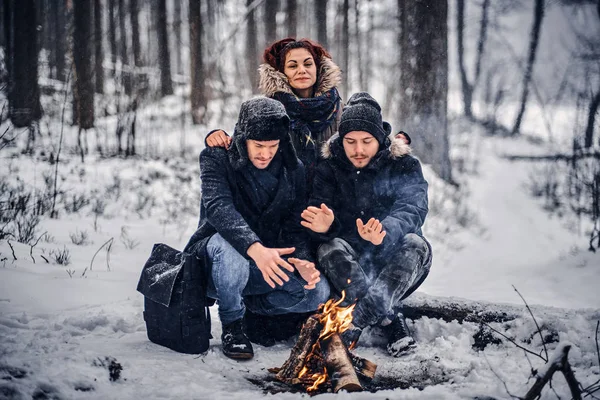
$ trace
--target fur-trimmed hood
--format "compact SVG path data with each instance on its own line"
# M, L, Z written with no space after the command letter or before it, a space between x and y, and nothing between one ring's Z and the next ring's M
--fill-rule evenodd
M284 73L278 71L267 63L263 63L258 67L259 75L259 88L264 95L271 98L276 92L282 92L295 95L289 83L288 79ZM341 69L329 58L321 57L320 69L318 75L318 81L316 87L315 96L319 96L336 87L341 83Z
M389 157L393 159L397 159L406 155L411 154L412 150L409 144L405 143L403 139L396 138L396 134L393 133L388 136L389 145L387 149L389 152ZM341 143L336 143L340 140L339 134L336 133L323 145L321 151L321 155L324 159L328 159L332 157L333 153L332 146L336 144L342 147ZM379 151L385 151L385 149L381 150Z

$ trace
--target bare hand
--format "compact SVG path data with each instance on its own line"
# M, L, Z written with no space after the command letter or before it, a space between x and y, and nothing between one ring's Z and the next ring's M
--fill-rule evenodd
M282 281L289 281L289 277L287 275L280 267L284 268L291 272L295 271L293 267L280 256L295 252L295 248L268 248L264 246L259 242L255 242L248 248L247 253L254 261L261 272L265 281L273 288L275 288L275 284L281 286L285 283Z
M289 257L288 261L293 264L302 277L308 284L303 287L306 289L315 289L316 285L320 280L320 272L315 268L315 264L306 260L295 258Z
M362 221L359 217L356 221L358 232L362 239L370 242L375 245L380 245L383 241L383 239L387 233L383 230L383 226L379 220L372 218L364 225Z
M328 231L332 224L334 220L334 214L332 210L327 207L323 202L319 208L310 206L302 212L301 217L304 219L301 221L301 225L317 233L324 233Z
M231 144L232 138L227 135L223 130L218 130L209 134L206 139L206 144L210 147L220 147L229 148L230 144Z

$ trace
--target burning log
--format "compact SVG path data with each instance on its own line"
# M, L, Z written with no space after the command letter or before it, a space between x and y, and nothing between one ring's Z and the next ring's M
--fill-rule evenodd
M318 315L312 315L304 324L300 333L298 339L291 352L290 356L283 365L277 374L276 378L281 381L290 383L292 379L297 378L304 366L308 356L319 337L323 326L319 321Z
M374 377L377 365L367 360L350 353L341 339L340 334L348 328L352 320L351 313L354 307L338 307L343 298L336 302L331 299L319 309L320 313L311 316L304 324L296 343L291 351L290 356L280 368L272 368L268 370L276 375L276 379L287 384L303 386L305 390L309 392L329 390L336 392L343 390L350 392L363 390L359 377L369 382Z
M345 390L349 392L362 391L362 387L359 381L347 349L343 343L340 336L335 333L324 341L323 345L327 370L332 382L333 390L336 393L341 390Z
M373 380L377 368L376 364L368 360L358 356L350 352L348 352L353 366L359 378L369 381Z

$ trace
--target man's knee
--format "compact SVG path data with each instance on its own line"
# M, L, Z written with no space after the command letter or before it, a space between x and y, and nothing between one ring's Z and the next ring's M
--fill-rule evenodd
M249 276L249 262L241 255L219 234L215 234L207 243L207 254L211 262L211 268L213 280L216 286L225 286L229 289L236 287L243 288L247 283ZM225 288L217 287L217 290Z
M426 241L422 236L413 233L409 233L403 237L402 244L402 250L406 252L415 252L419 257L423 266L429 263L431 258L431 251L430 247Z
M321 276L321 280L317 283L314 289L307 290L307 301L308 299L307 309L311 311L318 309L319 305L325 303L330 297L330 288L329 284L327 280L324 276Z
M342 252L351 255L355 255L355 253L351 246L344 240L339 238L335 238L330 241L322 244L318 247L317 254L319 260L326 258L331 257L332 253L338 252Z

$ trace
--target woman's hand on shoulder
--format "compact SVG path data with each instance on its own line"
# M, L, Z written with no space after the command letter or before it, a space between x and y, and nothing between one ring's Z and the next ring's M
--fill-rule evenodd
M209 147L222 147L228 149L233 139L227 135L227 133L222 130L215 130L210 133L206 138L206 145Z

